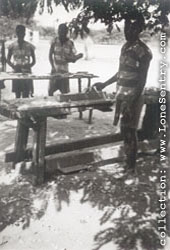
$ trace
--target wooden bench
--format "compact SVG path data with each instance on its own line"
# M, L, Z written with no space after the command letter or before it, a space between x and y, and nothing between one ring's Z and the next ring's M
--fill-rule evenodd
M111 134L104 136L99 136L90 138L86 138L79 141L68 142L60 144L50 146L46 147L46 137L47 117L54 116L59 118L63 115L69 115L71 108L85 108L90 107L98 109L99 108L110 107L115 100L107 99L87 100L89 99L83 100L64 102L58 102L56 97L47 97L49 98L29 99L21 99L15 100L8 102L1 102L0 109L0 114L12 119L16 119L18 120L15 144L14 152L12 152L6 155L6 161L13 161L14 166L18 162L24 161L26 159L31 158L34 167L34 171L37 178L37 184L41 184L44 180L45 170L45 156L47 155L70 151L78 149L82 149L88 147L92 147L109 143L118 142L122 141L122 136L119 134ZM145 102L147 106L154 105L158 104L159 91L154 92L146 91L145 94ZM31 149L27 149L28 132L31 127L33 130L33 145ZM139 138L144 139L146 138L145 133L143 136L144 131L139 131ZM150 118L156 115L159 119L159 108L157 114L150 113ZM157 130L159 126L157 123ZM145 127L146 131L148 129ZM169 98L169 92L168 95Z
M54 116L60 118L64 115L64 116L70 114L70 110L73 108L87 108L89 107L96 108L99 106L108 106L112 105L112 101L110 100L97 99L99 100L88 100L69 102L58 102L55 97L48 97L44 98L27 98L1 102L0 109L0 114L9 118L13 119L17 119L17 127L14 152L15 156L13 159L13 167L16 163L24 161L26 158L26 153L28 137L30 127L33 131L32 161L37 179L37 184L41 184L44 180L45 168L45 157L46 135L47 121L47 117Z

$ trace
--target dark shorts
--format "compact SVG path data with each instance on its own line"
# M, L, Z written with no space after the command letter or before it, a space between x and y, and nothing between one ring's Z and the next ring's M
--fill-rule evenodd
M0 89L4 89L5 88L4 81L0 81Z
M33 80L31 79L22 80L24 79L20 80L13 80L12 83L12 92L19 93L25 93L29 95L30 91L31 92L33 93L34 91L33 84Z
M61 93L66 93L70 92L69 83L69 79L51 79L49 83L49 87L48 92L51 97L55 91L60 90Z

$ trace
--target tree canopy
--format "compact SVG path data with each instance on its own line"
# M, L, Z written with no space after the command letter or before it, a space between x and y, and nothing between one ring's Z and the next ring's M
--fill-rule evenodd
M155 32L165 27L168 23L168 15L170 12L170 0L0 0L0 16L6 16L12 18L24 17L28 21L34 14L37 9L43 14L44 9L47 9L49 13L52 13L55 7L61 5L68 11L75 9L79 9L80 11L77 17L74 21L81 24L82 29L88 32L87 28L89 21L93 20L94 22L99 21L107 25L109 31L111 30L113 25L118 22L124 19L128 16L136 16L140 13L144 16L146 25L149 29L153 29Z

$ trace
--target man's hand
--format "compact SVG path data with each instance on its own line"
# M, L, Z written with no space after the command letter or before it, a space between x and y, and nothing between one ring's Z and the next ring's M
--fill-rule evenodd
M69 60L74 63L78 60L83 57L83 53L80 53L76 55Z
M99 91L100 91L105 87L104 84L105 83L99 82L96 83L91 87L95 88Z
M83 53L80 53L76 55L76 58L77 60L83 57Z

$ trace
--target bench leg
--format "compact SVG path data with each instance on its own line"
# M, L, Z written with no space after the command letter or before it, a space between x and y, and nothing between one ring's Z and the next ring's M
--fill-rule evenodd
M78 78L78 92L81 93L82 92L81 79L82 78ZM83 113L80 107L79 110L79 119L82 119L83 117Z
M93 108L89 108L89 114L88 123L91 124L92 122ZM92 87L91 86L91 78L88 78L88 88Z
M88 123L91 124L92 122L92 120L93 108L89 108L89 114Z
M47 118L45 118L41 120L38 120L35 128L33 128L33 134L34 132L33 139L33 144L32 153L33 159L32 159L35 172L36 176L36 185L41 184L44 182L45 176L45 154L46 136L47 122Z
M13 168L15 168L15 164L19 162L24 160L25 158L25 152L27 144L29 131L29 127L25 125L26 123L26 121L24 120L18 120L17 124L17 128L15 142L15 149L14 147L15 154L15 158L13 162Z
M87 87L90 88L91 86L91 78L88 78L88 82Z

